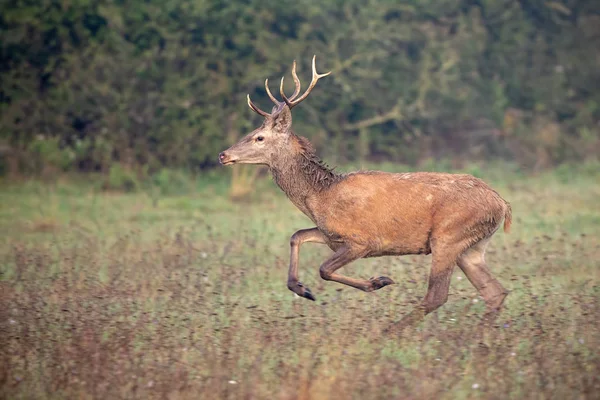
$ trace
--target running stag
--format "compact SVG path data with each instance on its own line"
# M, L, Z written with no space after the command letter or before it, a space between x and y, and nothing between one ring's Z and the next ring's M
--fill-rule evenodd
M498 310L508 293L491 274L484 257L487 244L504 219L504 231L508 231L511 224L511 207L500 195L481 180L470 175L426 172L410 173L389 173L374 171L362 171L345 174L336 173L321 161L309 141L293 132L291 110L310 94L319 79L329 74L317 74L314 57L312 63L312 80L307 90L302 94L295 61L291 69L296 91L289 97L285 96L282 77L280 87L281 102L274 97L265 81L266 92L275 105L270 113L261 110L247 97L249 107L264 118L262 125L218 156L222 165L243 164L263 164L269 167L275 182L287 196L317 226L295 232L291 238L291 252L287 287L297 295L315 301L313 293L298 280L299 247L306 242L326 244L335 253L320 266L320 277L368 292L380 289L395 282L384 276L367 280L354 278L339 274L337 270L359 258L393 255L432 254L432 263L427 293L420 306L406 317L412 323L441 306L447 301L453 267L458 265L485 300L489 310Z

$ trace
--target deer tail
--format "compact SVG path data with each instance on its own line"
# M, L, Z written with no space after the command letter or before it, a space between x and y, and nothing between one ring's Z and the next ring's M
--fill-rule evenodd
M507 201L506 204L505 202L506 206L504 217L504 224L503 228L505 233L509 233L510 231L511 226L512 222L512 210L510 205Z

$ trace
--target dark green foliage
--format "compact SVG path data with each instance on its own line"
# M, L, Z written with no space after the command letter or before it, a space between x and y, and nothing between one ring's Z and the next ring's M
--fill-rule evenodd
M308 84L310 56L317 53L320 70L334 72L294 114L296 130L312 139L326 155L334 160L388 160L416 164L427 158L481 159L492 157L515 159L525 167L542 167L595 155L599 144L600 74L594 54L600 54L600 3L580 0L564 1L485 0L475 1L406 0L398 3L385 0L319 2L312 0L268 2L156 0L119 2L41 0L26 2L4 1L0 7L0 145L9 146L11 160L0 162L5 174L13 167L28 173L40 168L29 165L50 163L58 168L108 172L113 161L128 166L145 165L152 172L165 166L192 169L214 166L217 153L258 122L245 105L246 92L266 110L270 103L261 84L267 76L274 85L282 74L288 74L292 59L298 59L301 78ZM43 143L57 146L50 161L46 152L36 151Z

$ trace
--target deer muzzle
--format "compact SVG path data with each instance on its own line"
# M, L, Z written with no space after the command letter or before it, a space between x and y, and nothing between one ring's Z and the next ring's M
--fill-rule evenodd
M222 152L221 152L218 157L219 161L222 165L227 165L234 164L236 161L237 160L233 158L228 154L227 154L226 151Z

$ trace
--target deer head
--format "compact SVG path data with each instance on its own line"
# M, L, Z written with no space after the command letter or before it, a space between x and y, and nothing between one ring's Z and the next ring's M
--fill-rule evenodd
M284 78L282 77L280 85L280 92L283 102L276 99L271 92L268 85L268 79L265 80L266 92L275 105L270 113L263 111L253 103L248 94L247 99L249 107L264 118L263 124L230 148L219 154L219 162L224 165L237 164L262 164L271 166L278 155L294 153L294 142L291 128L292 122L291 109L305 99L310 93L319 79L332 73L318 74L316 70L316 55L312 60L312 80L307 90L299 97L301 86L300 81L296 73L296 61L293 62L292 73L295 85L295 92L288 98L284 92Z

